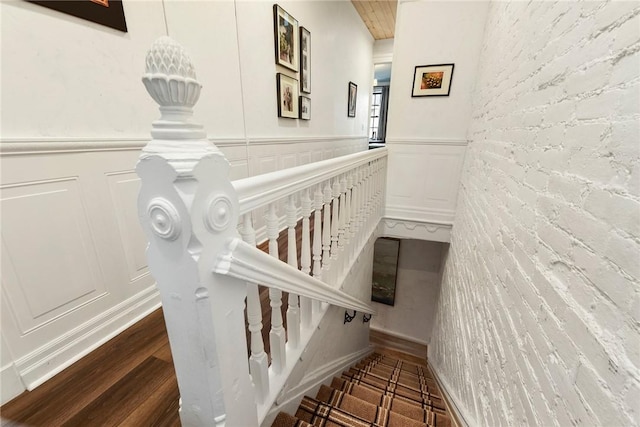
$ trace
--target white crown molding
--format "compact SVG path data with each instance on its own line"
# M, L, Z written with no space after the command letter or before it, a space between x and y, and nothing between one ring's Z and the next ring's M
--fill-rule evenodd
M387 138L386 141L388 144L411 145L440 145L463 146L468 146L469 141L465 139L445 138L411 138L396 137L392 138Z
M446 243L450 242L450 236L452 223L441 221L418 220L385 216L381 221L381 232L383 236L388 237L417 239L421 240L442 242Z
M259 145L282 144L307 143L322 142L326 142L340 140L360 140L360 139L368 141L368 137L365 135L334 135L332 136L315 136L303 137L299 136L293 137L249 137L247 140L249 145Z
M67 153L86 152L119 151L141 150L152 139L139 137L128 138L104 137L32 137L30 138L4 138L0 139L0 156L31 154ZM246 144L245 138L206 138L218 147L242 145Z

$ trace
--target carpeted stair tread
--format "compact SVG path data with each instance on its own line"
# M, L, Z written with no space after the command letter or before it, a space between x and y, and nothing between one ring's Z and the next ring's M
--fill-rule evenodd
M273 422L271 427L312 427L310 424L304 421L283 412L279 412Z
M453 425L448 413L439 388L425 360L422 364L420 359L412 356L408 356L414 363L386 354L374 353L362 359L342 374L341 378L332 378L331 387L322 384L315 398L305 396L299 406L295 416L279 413L271 427L307 427L312 426L335 427L449 427ZM393 356L402 356L402 353L392 353ZM382 348L382 353L389 352Z
M444 403L440 399L430 400L419 402L402 397L364 384L360 385L352 383L343 379L334 377L331 384L331 388L347 393L366 401L402 414L407 416L407 413L420 414L425 411L429 411L446 414L446 409Z
M371 378L375 378L380 381L397 384L400 387L408 388L417 392L434 396L440 396L439 390L435 384L430 385L411 381L399 380L379 372L359 370L351 367L347 372L353 376L359 377L360 376L366 376Z
M436 399L441 399L441 397L410 388L404 387L398 384L367 375L360 375L347 372L343 372L341 378L354 383L357 384L367 385L375 387L381 390L419 402Z
M316 399L334 407L342 409L361 418L369 420L374 419L381 409L427 424L429 426L437 425L442 426L450 425L449 417L441 413L440 414L430 411L426 411L416 406L396 401L395 399L388 397L380 399L367 400L366 396L356 396L331 387L322 385L316 397Z
M332 406L316 399L305 396L302 401L296 413L296 417L307 422L313 426L332 427L425 427L427 424L403 416L372 405L374 408L373 414L366 409L358 408L356 402L351 402L343 404L349 409ZM358 411L358 415L348 411Z
M385 365L381 365L373 363L365 364L360 363L353 366L354 368L365 372L370 372L383 377L388 377L405 384L424 384L432 387L436 387L436 383L433 379L420 374L414 374L410 372L401 370L400 368L395 368L395 369Z

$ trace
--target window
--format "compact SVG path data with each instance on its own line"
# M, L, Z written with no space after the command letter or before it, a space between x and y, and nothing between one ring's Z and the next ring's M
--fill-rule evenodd
M389 87L387 86L376 86L373 88L370 118L369 135L369 142L380 143L384 143L385 141L388 100Z

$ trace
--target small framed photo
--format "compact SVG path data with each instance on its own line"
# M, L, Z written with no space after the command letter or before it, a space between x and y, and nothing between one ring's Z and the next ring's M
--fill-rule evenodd
M299 114L299 101L298 80L281 73L277 73L277 88L278 110L278 117L297 119Z
M304 96L300 96L300 100L299 104L300 108L300 119L305 120L310 120L310 109L311 99L308 97Z
M352 82L349 82L348 93L348 117L355 117L356 115L357 88L356 84Z
M298 21L286 12L286 11L276 4L273 5L274 17L274 30L275 52L276 64L281 65L298 73L299 46L298 48L299 30Z
M454 64L442 64L418 66L415 67L413 88L412 93L412 97L432 96L449 96L452 79Z
M300 27L300 58L301 62L300 73L301 93L311 93L310 86L310 33L305 27Z

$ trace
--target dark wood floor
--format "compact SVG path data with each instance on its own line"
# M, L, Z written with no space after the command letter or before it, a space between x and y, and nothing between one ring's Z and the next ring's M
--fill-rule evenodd
M179 426L178 405L179 394L163 317L161 309L153 313L60 373L33 391L24 393L0 408L0 415L4 426Z

